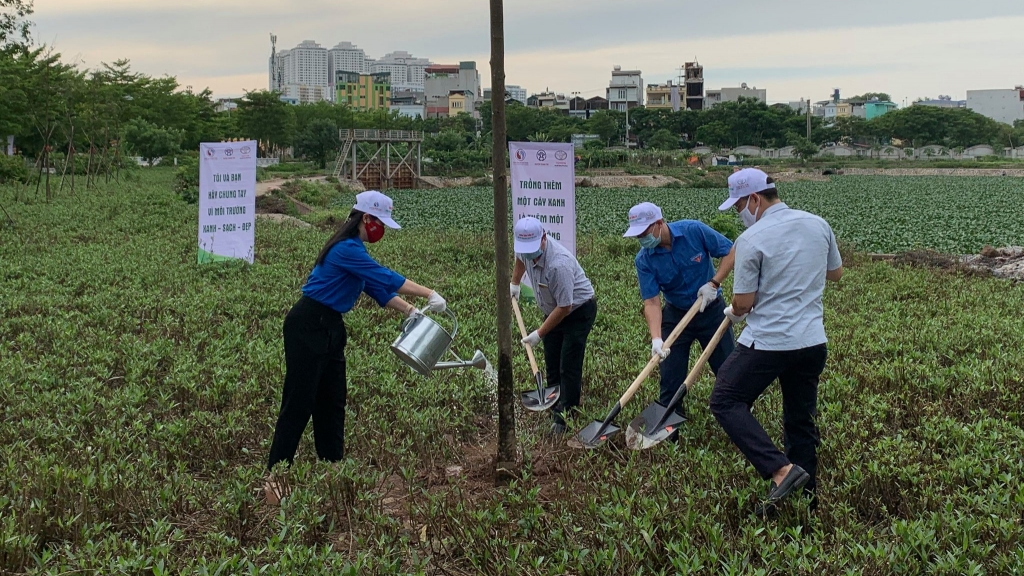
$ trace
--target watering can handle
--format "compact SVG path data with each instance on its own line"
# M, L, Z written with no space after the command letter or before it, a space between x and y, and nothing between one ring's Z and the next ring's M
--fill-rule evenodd
M451 336L453 340L454 340L458 332L458 321L456 317L450 308L446 307L445 312L448 316L450 316L453 322L453 330ZM425 307L420 309L416 309L414 313L409 317L411 318L416 315L425 315Z
M457 334L458 330L458 322L456 317L450 308L446 307L445 312L448 316L450 316L453 322L453 326L452 339L454 340Z

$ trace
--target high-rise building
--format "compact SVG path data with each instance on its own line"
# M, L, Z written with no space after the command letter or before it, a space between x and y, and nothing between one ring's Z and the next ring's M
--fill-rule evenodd
M304 41L294 48L276 51L276 37L272 36L272 42L275 46L268 64L270 89L295 95L289 99L317 98L317 94L326 93L331 101L336 93L335 84L338 72L351 72L359 74L389 74L391 89L423 93L425 89L426 68L431 65L429 59L416 57L405 51L391 52L378 59L368 57L363 49L348 41L342 41L329 50L310 40ZM479 80L475 86L473 99L479 99ZM329 87L325 92L314 88ZM472 85L466 89L474 90Z
M641 70L623 70L617 64L613 69L609 86L606 90L606 94L610 109L624 111L628 109L643 105L644 96L642 74Z
M388 54L371 63L372 72L377 73L385 72L390 74L393 89L412 91L424 91L426 68L431 64L427 58L417 58L404 51L397 51Z
M365 73L370 71L367 67L366 63L367 59L364 50L347 41L339 43L328 51L328 67L329 79L333 84L336 79L337 72L342 71L346 72Z
M285 50L280 53L283 63L283 73L282 84L292 84L312 86L329 86L328 67L328 50L311 40L305 40L293 49Z
M313 102L332 99L328 74L328 51L312 40L306 40L294 48L278 52L272 56L269 63L270 81L270 89L279 91L288 98L295 98L302 102Z

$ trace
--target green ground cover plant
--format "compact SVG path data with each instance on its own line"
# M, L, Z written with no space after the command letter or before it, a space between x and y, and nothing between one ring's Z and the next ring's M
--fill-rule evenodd
M517 413L523 465L510 485L493 485L494 384L476 370L441 372L429 380L415 375L386 349L398 332L398 319L363 299L349 316L349 460L336 466L316 463L309 433L286 480L295 491L277 508L257 496L278 406L284 366L280 328L328 231L257 223L256 265L195 265L196 208L173 194L171 170L145 170L141 182L103 185L52 201L11 202L12 189L0 187L0 198L16 224L0 228L0 572L15 574L551 574L1015 574L1024 566L1024 417L1024 355L1020 343L1024 287L1000 280L847 257L848 274L824 295L830 355L820 392L820 508L812 515L796 501L775 521L754 520L748 513L764 488L706 409L713 379L706 373L692 390L682 444L636 453L618 441L597 452L578 452L543 439L547 418ZM787 200L828 217L844 241L887 253L913 245L944 250L976 250L978 244L1021 244L1020 179L838 178L828 182L785 184ZM620 238L624 213L639 198L660 202L668 216L711 218L722 191L662 189L587 190L579 192L579 256L598 293L599 313L585 367L583 419L599 418L643 366L649 348L632 263L636 243ZM493 277L488 190L395 191L396 217L405 227L370 248L378 260L441 291L461 321L455 350L465 357L477 346L494 359ZM753 408L775 439L781 438L780 396L773 391ZM627 422L658 394L652 378L619 418ZM530 386L528 364L517 348L514 372L523 390ZM539 312L526 306L527 324L538 324ZM330 211L306 217L321 223Z

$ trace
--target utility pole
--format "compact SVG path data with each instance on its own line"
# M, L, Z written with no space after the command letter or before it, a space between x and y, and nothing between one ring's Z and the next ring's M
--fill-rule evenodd
M278 89L278 65L276 57L276 46L277 36L271 32L270 37L272 45L271 66L271 84L270 88L272 91Z
M505 89L503 0L490 0L492 101L492 153L496 286L496 308L498 347L497 369L498 373L497 397L498 411L498 445L495 466L495 481L505 481L514 476L512 472L517 466L515 424L515 398L511 358L512 353L510 275L509 216L508 194L505 169L506 159Z
M808 96L806 104L806 137L809 141L811 138L812 125L811 116L811 102Z

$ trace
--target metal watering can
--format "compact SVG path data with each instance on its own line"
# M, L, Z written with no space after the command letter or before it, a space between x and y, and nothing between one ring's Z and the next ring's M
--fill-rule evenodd
M391 350L406 364L423 376L431 376L433 370L473 367L484 370L488 362L481 350L476 350L471 360L462 360L455 353L451 352L457 361L453 362L439 362L446 352L450 352L450 347L458 331L458 323L454 313L448 308L445 313L451 317L454 326L451 335L439 324L421 311L414 312L411 316L404 320L401 326L402 332L391 345Z

